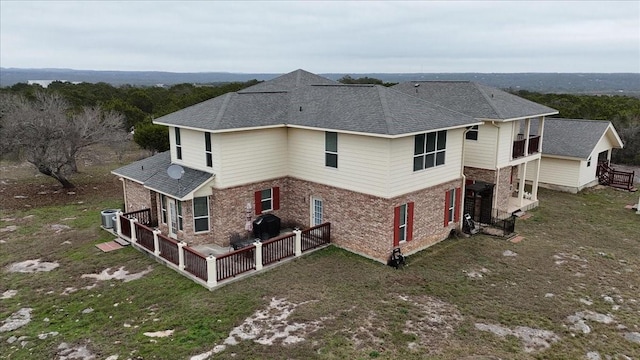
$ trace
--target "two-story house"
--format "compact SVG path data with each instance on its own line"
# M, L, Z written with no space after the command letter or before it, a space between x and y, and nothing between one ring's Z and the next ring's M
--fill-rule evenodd
M530 209L538 205L539 165L541 158L541 148L544 131L545 117L559 113L558 111L492 87L469 81L420 81L398 84L392 88L475 118L483 123L475 126L464 135L464 173L466 180L465 213L469 213L477 221L489 223L492 217L499 218L517 211Z
M248 88L217 97L156 119L154 123L169 126L171 150L112 171L123 180L126 211L151 208L162 232L193 245L213 243L226 247L235 234L244 234L247 221L266 213L276 214L285 223L306 227L331 222L332 241L335 245L376 260L385 261L394 247L401 247L405 255L421 250L447 237L453 229L459 228L463 212L462 200L465 189L465 173L470 172L477 179L500 185L503 178L512 179L512 167L522 166L521 174L526 174L526 162L540 157L528 150L535 146L526 130L522 155L512 156L517 134L513 123L524 118L528 128L531 116L540 118L555 111L526 101L508 102L508 106L523 105L545 110L525 111L527 116L487 116L481 118L418 96L413 92L373 85L346 85L300 70ZM179 176L169 176L167 169L172 165L180 165L185 172ZM498 103L506 96L497 89L485 88L494 92ZM481 149L489 152L490 160L484 159ZM471 143L474 132L477 144Z

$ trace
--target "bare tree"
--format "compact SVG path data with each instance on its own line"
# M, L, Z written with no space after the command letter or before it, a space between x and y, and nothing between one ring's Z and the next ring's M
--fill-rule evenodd
M54 178L66 188L74 188L68 177L77 170L76 158L81 150L94 144L121 140L126 134L122 129L124 116L112 111L103 111L97 107L86 107L74 112L67 101L57 94L40 92L36 94L34 100L5 94L0 97L0 153L17 152L26 160L36 166L40 173Z

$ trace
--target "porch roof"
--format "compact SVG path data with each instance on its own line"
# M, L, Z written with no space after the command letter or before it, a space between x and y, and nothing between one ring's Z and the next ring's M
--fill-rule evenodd
M165 194L178 199L183 199L209 181L215 176L213 174L183 166L184 173L180 181L170 178L167 172L167 168L172 165L171 161L170 152L167 151L135 162L112 171L113 174L143 184L145 187L160 193Z
M571 157L586 160L591 154L600 140L604 136L610 131L614 148L622 148L623 145L613 125L608 121L576 119L552 118L546 118L544 125L544 138L542 148L542 155L551 155Z

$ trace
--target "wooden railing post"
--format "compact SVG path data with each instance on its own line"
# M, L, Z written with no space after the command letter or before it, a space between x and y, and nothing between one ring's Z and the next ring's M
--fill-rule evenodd
M116 222L115 224L116 228L116 232L118 236L118 237L122 237L121 218L121 217L123 213L119 210L116 213Z
M184 242L179 242L178 245L178 266L180 270L184 271L185 267L184 254L184 247L188 245Z
M129 219L130 223L131 235L131 243L136 243L137 241L137 236L135 224L139 221L135 218L131 218L133 219Z
M296 229L292 230L295 235L295 256L298 257L302 255L302 251L301 236L302 231L296 228Z
M161 232L160 230L156 229L157 230L153 230L154 246L154 253L156 257L160 256L159 240L158 236Z
M209 255L206 260L207 262L207 285L211 287L216 286L217 284L217 276L216 259L214 255Z
M260 270L263 268L262 255L262 244L260 241L256 240L254 243L255 247L255 261L256 271Z

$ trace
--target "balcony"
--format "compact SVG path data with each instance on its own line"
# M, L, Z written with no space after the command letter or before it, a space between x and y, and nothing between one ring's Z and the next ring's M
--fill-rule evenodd
M537 153L539 152L540 144L540 136L534 135L529 137L528 148L525 155L526 139L523 134L518 134L518 139L513 142L512 159L514 159Z

